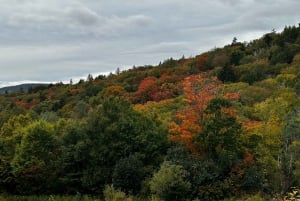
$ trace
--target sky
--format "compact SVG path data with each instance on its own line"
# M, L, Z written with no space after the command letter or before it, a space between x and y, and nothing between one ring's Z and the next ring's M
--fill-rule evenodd
M85 78L89 74L95 75L113 72L118 68L122 70L141 65L154 65L170 57L177 58L194 56L217 47L222 47L227 44L235 37L241 42L248 41L258 38L274 29L279 32L287 25L297 25L300 21L300 0L0 0L0 87L28 82L67 82L72 78L75 82L81 78Z

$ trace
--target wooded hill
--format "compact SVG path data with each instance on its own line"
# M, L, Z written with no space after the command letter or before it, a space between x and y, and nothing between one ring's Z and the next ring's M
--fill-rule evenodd
M78 192L85 194L101 194L105 186L113 184L114 188L143 200L221 200L231 197L237 197L259 193L266 198L270 195L282 195L292 187L299 187L300 175L300 27L288 26L280 33L270 32L251 42L240 42L235 38L232 43L222 48L217 48L192 58L168 59L155 66L142 66L122 71L118 71L107 76L100 75L94 78L90 76L76 84L54 84L32 88L27 92L8 93L0 96L0 191L12 194L74 194Z
M33 83L27 83L25 84L21 84L13 86L9 86L0 88L0 94L6 94L16 92L28 92L34 88L41 87L49 84Z

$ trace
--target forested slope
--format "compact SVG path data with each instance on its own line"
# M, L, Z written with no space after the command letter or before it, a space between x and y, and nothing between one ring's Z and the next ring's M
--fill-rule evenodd
M283 194L292 187L299 187L300 173L300 27L287 27L280 33L271 32L254 41L241 43L234 39L232 43L222 48L217 48L192 58L168 59L156 66L142 66L122 71L118 71L107 76L100 75L94 78L90 76L76 84L54 84L31 89L26 93L22 91L0 95L0 191L11 194L75 194L79 192L85 194L101 194L106 185L111 185L129 195L136 195L144 199L179 200L222 200L226 198L260 193L267 198L269 195Z

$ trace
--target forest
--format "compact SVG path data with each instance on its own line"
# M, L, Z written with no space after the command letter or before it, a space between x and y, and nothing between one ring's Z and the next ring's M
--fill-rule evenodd
M221 48L215 48L194 57L177 59L169 58L156 65L134 66L130 69L94 77L90 75L84 80L74 84L71 79L69 84L59 83L30 88L28 92L20 91L0 95L0 200L38 200L38 195L45 200L51 200L164 201L237 200L279 200L300 188L300 25L298 26L287 26L279 33L272 31L253 41L240 42L235 37L231 43Z

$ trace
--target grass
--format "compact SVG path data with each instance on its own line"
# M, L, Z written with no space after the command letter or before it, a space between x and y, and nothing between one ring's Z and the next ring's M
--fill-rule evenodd
M90 197L86 196L52 196L54 195L46 196L11 196L0 195L0 201L100 201L100 199Z

